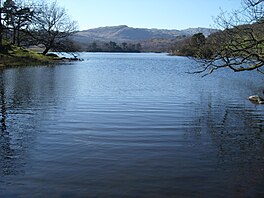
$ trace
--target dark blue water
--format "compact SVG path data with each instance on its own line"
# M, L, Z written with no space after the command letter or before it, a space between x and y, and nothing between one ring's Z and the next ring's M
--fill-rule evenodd
M85 61L48 67L29 67L0 70L0 197L175 197L264 197L264 105L256 105L249 102L247 96L262 93L264 76L254 72L234 73L225 70L217 72L205 78L185 73L197 69L197 64L188 58L167 56L163 54L100 54L84 53L80 55Z

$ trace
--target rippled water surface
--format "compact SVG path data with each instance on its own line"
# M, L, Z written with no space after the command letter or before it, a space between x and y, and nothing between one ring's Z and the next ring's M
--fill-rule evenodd
M247 99L249 95L262 93L264 79L262 75L252 72L236 74L228 71L218 72L204 78L197 75L190 75L185 71L194 71L196 63L185 57L171 57L164 54L116 54L84 53L80 55L85 61L50 67L29 67L0 70L0 112L1 116L0 129L0 197L169 197L264 197L264 105L251 104Z

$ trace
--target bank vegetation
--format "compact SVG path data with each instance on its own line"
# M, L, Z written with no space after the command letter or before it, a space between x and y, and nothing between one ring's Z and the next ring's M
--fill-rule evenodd
M55 55L51 56L47 56L49 51L60 52L75 52L77 49L70 37L74 34L77 29L76 22L70 19L65 9L59 6L56 1L45 1L37 0L33 1L17 0L6 0L4 1L0 0L0 66L28 65L29 64L53 63L61 59ZM36 46L43 51L37 53L27 49L32 46Z
M206 75L223 68L229 68L235 72L255 70L264 74L264 31L264 0L242 0L242 9L229 14L223 13L217 17L216 22L217 25L221 31L212 34L206 38L203 34L196 34L180 43L179 43L171 50L172 54L194 57L202 66L199 70L193 73L203 73Z

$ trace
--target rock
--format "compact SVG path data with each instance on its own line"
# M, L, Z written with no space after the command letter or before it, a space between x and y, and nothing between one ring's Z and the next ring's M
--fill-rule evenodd
M60 57L56 54L52 53L49 53L45 55L51 57L59 58Z
M252 95L251 97L250 95L248 99L252 102L256 104L264 104L264 99L261 97L257 95Z

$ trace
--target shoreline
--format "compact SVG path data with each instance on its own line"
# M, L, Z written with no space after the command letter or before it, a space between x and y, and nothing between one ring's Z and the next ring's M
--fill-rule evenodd
M23 47L20 47L12 45L11 46L7 46L8 50L5 52L0 53L0 68L18 67L23 66L28 66L53 65L58 64L62 62L81 61L81 60L76 57L72 58L61 57L55 54L51 53L45 55Z

